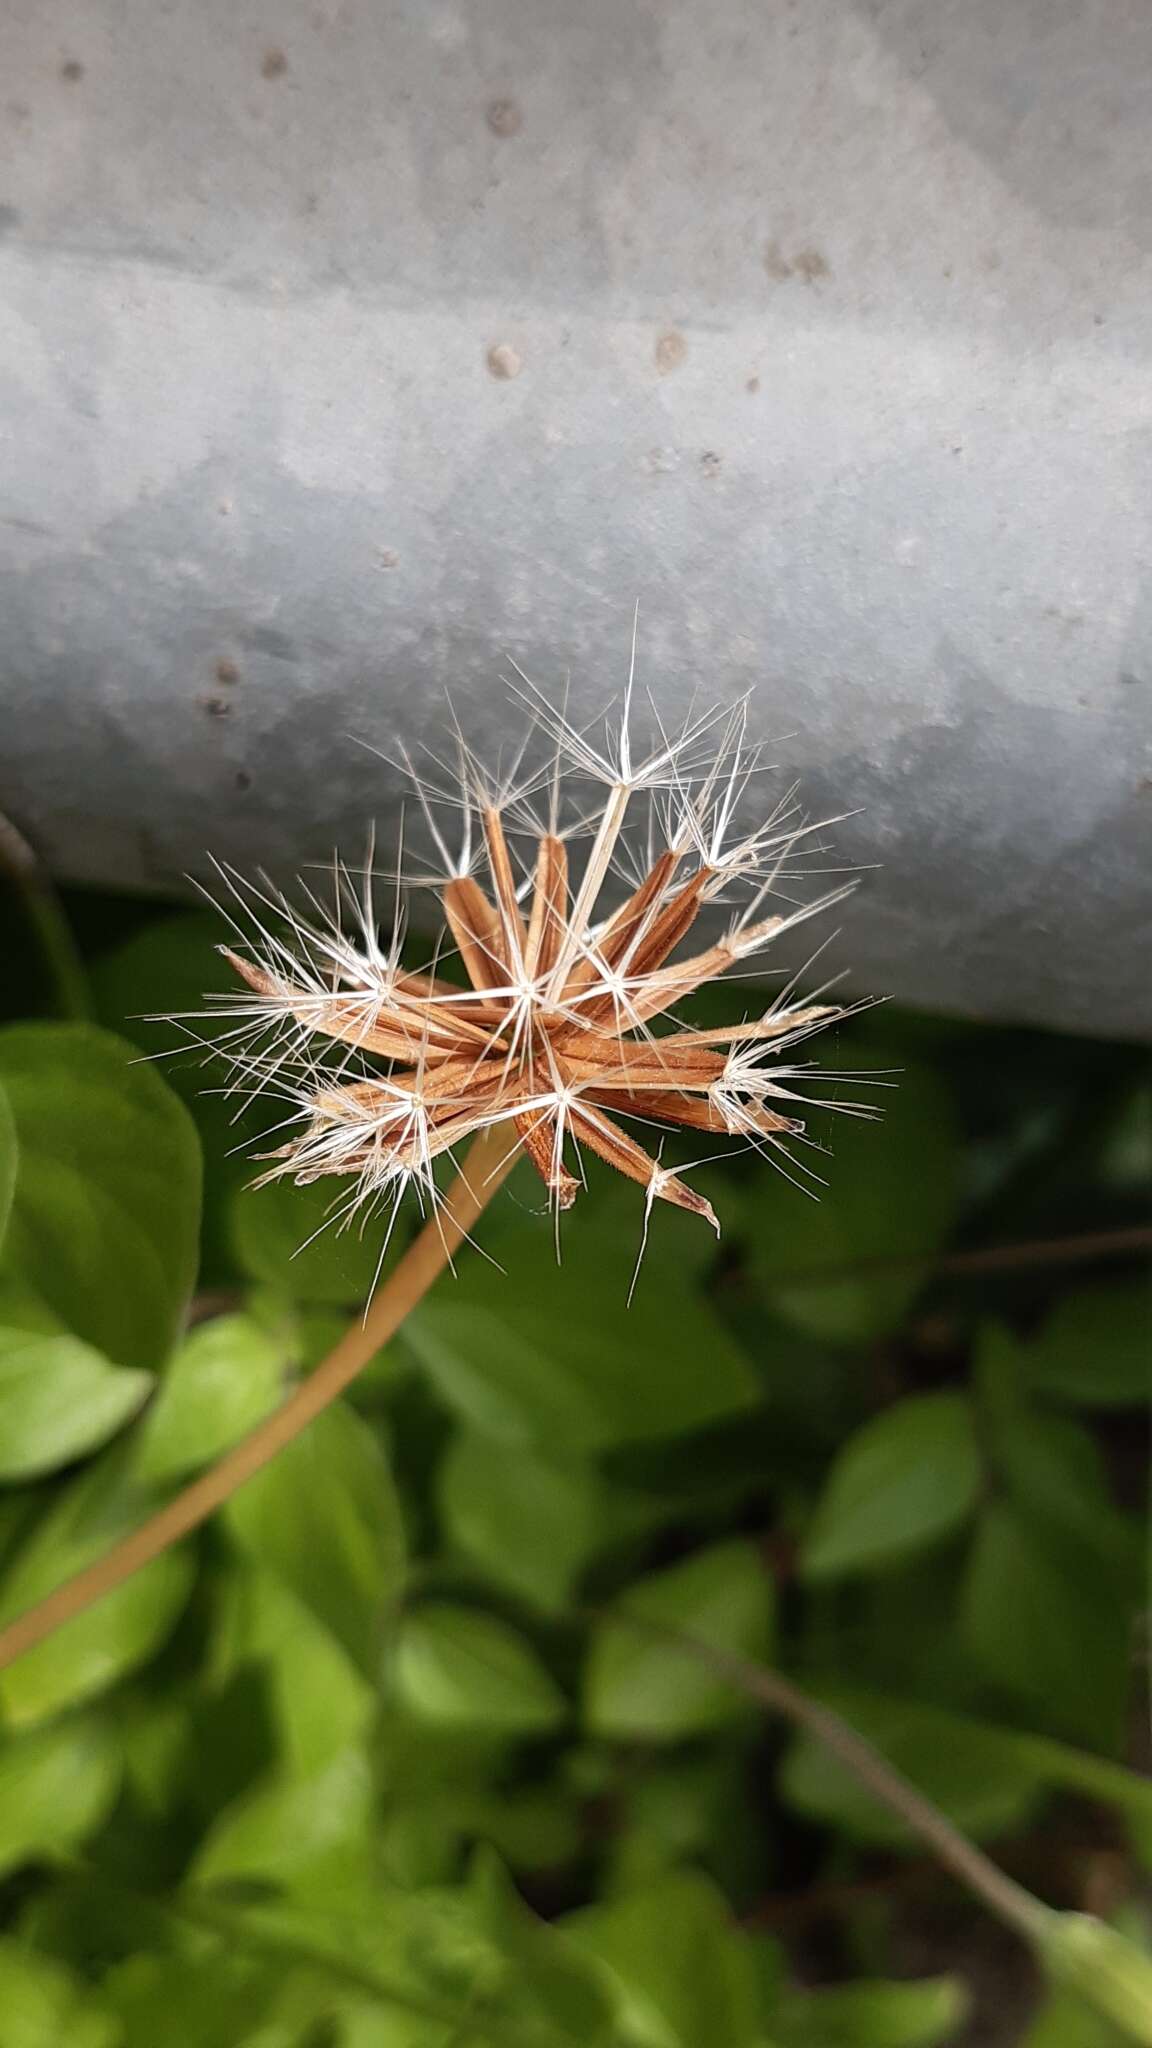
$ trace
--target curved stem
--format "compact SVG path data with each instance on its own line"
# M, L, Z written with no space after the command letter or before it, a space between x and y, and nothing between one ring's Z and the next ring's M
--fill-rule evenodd
M1053 1916L1047 1907L1002 1870L844 1718L781 1675L675 1629L660 1627L621 1607L612 1610L612 1619L657 1635L692 1656L745 1695L776 1712L813 1737L844 1764L861 1785L931 1849L939 1863L1007 1925L1032 1944L1043 1942Z
M958 1275L1006 1272L1033 1267L1087 1263L1152 1250L1152 1226L1128 1226L1105 1231L1051 1239L1023 1241L999 1246L986 1246L946 1253L934 1259L884 1255L834 1264L811 1263L782 1269L773 1275L774 1285L802 1283L825 1284L862 1273L922 1272L926 1280L940 1274Z
M8 817L0 812L0 869L6 870L19 894L26 916L52 980L59 1015L70 1021L91 1022L93 1012L85 971L70 926L48 874L28 841Z
M350 1384L428 1291L510 1170L517 1153L497 1126L476 1137L442 1206L432 1215L374 1298L364 1318L351 1326L333 1349L285 1402L215 1464L97 1561L75 1575L0 1631L0 1670L88 1608L206 1520L255 1473L267 1464Z

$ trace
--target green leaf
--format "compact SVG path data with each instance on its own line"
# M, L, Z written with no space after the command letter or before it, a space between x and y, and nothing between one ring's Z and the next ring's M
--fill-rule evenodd
M870 1420L847 1442L831 1469L804 1547L803 1570L815 1579L867 1571L934 1541L963 1522L975 1505L981 1480L971 1407L963 1395L942 1393L908 1398Z
M173 2038L173 2016L178 2014L179 2048L301 2048L323 2037L268 2026L287 1984L295 1992L299 2018L306 2015L289 1961L246 1952L242 1941L231 1954L201 1941L196 1954L182 1955L167 1951L133 1954L109 1973L102 1988L118 2022L114 2048L164 2048Z
M967 1702L974 1688L971 1661L952 1626L941 1626L942 1618L955 1616L968 1549L962 1539L915 1552L860 1581L814 1581L803 1612L801 1640L796 1651L798 1667L833 1676L837 1671L885 1692L941 1701ZM851 1583L850 1598L841 1591Z
M1144 1275L1075 1293L1058 1304L1038 1337L1025 1348L1025 1367L1032 1385L1039 1391L1091 1407L1119 1407L1145 1405L1152 1396L1152 1284Z
M1057 1979L1088 2000L1092 2007L1113 2021L1134 2041L1152 2045L1152 1955L1116 1929L1087 1914L1065 1912L1050 1915L1045 1957Z
M229 1314L208 1321L195 1328L177 1350L144 1425L137 1448L136 1471L141 1478L155 1480L179 1478L212 1461L242 1437L276 1405L282 1392L284 1353L269 1334L247 1315Z
M1067 1417L1049 1413L1029 1398L1026 1352L1003 1331L994 1327L982 1332L977 1355L977 1378L983 1443L998 1478L1022 1509L1097 1552L1109 1571L1128 1576L1137 1595L1139 1536L1114 1506L1097 1440L1084 1427Z
M1069 1789L1113 1806L1138 1827L1152 1831L1152 1781L1120 1764L1046 1736L1026 1734L912 1700L853 1689L821 1687L818 1693L967 1832L987 1838L1026 1822L1046 1789ZM781 1789L798 1808L865 1841L907 1845L913 1838L815 1739L805 1735L795 1740L781 1770Z
M703 1281L718 1259L717 1235L698 1216L664 1203L658 1204L644 1237L642 1191L596 1159L582 1160L586 1180L560 1252L563 1264L575 1255L584 1273L605 1272L605 1293L620 1281L634 1302L659 1293L668 1281ZM502 1263L511 1234L534 1241L541 1263L555 1265L555 1218L541 1207L536 1177L529 1171L510 1183L513 1199L494 1213L485 1242ZM741 1211L741 1189L731 1175L693 1168L691 1185L712 1202L721 1225L722 1243L736 1235Z
M297 1947L314 1960L330 1956L336 1967L333 1994L351 1966L369 1996L377 1984L377 2030L341 2039L341 2048L408 2048L532 2048L622 2048L596 2022L605 2005L599 1977L555 1929L542 1925L508 1924L513 1916L492 1910L491 1887L474 1879L467 1891L447 1885L422 1892L365 1881L269 1906L258 1904L231 1911L238 1945L247 1939L275 1941L286 1957ZM212 1915L219 1923L228 1909L221 1906Z
M1152 1780L1109 1759L1042 1735L1016 1738L1001 1730L1003 1740L1018 1740L1023 1746L1020 1753L1048 1784L1080 1792L1099 1802L1110 1804L1128 1820L1134 1832L1152 1844Z
M616 2023L624 2040L638 2048L750 2048L760 2048L764 2038L752 1944L736 1930L723 1896L704 1875L683 1870L608 1905L596 1905L571 1914L561 1924L571 1940L605 1967L616 1996Z
M372 1806L372 1775L363 1751L353 1746L334 1757L322 1771L306 1778L280 1776L256 1787L226 1808L212 1827L193 1865L193 1881L206 1886L238 1878L267 1878L292 1886L327 1884L362 1869L369 1849Z
M785 1997L772 2014L773 2048L933 2048L950 2041L966 2016L967 2002L962 1986L955 1979L944 1977L911 1982L859 1982Z
M768 1656L773 1604L771 1583L754 1545L735 1541L714 1546L628 1587L618 1603L619 1615L609 1615L593 1629L585 1685L585 1715L588 1726L599 1734L622 1739L678 1740L747 1714L747 1703L730 1682L698 1658L661 1636L660 1630L676 1630L714 1648L760 1660Z
M1063 1530L1099 1553L1115 1569L1132 1560L1139 1543L1136 1530L1130 1531L1114 1507L1099 1446L1090 1432L1068 1418L1032 1412L997 1430L992 1447L992 1456L1000 1477L1021 1508Z
M481 1927L510 1966L514 1981L534 2019L545 2025L547 2041L582 2048L597 2042L611 2048L607 2035L612 2015L612 2001L599 1965L561 1931L538 1918L524 1904L493 1851L485 1844L473 1859L468 1894L478 1903Z
M0 1033L0 1081L6 1089L19 1141L19 1169L4 1264L39 1295L73 1334L119 1365L154 1370L164 1362L176 1338L196 1273L200 1206L200 1152L194 1126L177 1098L150 1066L135 1064L133 1049L103 1031L79 1025L15 1026Z
M389 1271L403 1249L406 1233L403 1220L396 1227L384 1265L380 1263L386 1223L371 1218L362 1230L358 1221L342 1229L339 1221L347 1203L348 1182L341 1178L326 1177L302 1188L280 1179L261 1187L242 1187L231 1199L231 1227L236 1257L243 1271L256 1281L296 1302L352 1308L364 1301L380 1277Z
M185 1601L194 1572L194 1560L187 1550L173 1548L164 1553L0 1673L0 1703L12 1726L30 1725L104 1690L151 1655L167 1635ZM110 1549L119 1538L137 1526L157 1504L156 1496L127 1480L122 1447L116 1447L55 1496L51 1506L19 1550L0 1584L0 1627Z
M221 1685L245 1668L256 1664L267 1676L286 1771L311 1776L364 1736L377 1702L377 1693L326 1627L273 1573L242 1564L226 1574L218 1589L218 1614L211 1655L212 1677Z
M846 1692L825 1693L820 1694L926 1796L967 1833L981 1840L1022 1826L1040 1802L1044 1776L1039 1760L1032 1757L1026 1739L915 1703ZM793 1740L781 1768L779 1782L784 1797L801 1811L862 1842L908 1848L918 1839L822 1744L806 1732Z
M0 1248L2 1248L14 1197L18 1167L18 1145L15 1125L4 1088L0 1085Z
M542 1732L560 1725L567 1711L563 1695L528 1643L507 1624L490 1615L452 1602L427 1603L406 1617L400 1628L394 1664L394 1687L405 1709L429 1721L515 1735Z
M478 1561L495 1582L547 1610L562 1607L569 1599L576 1577L596 1546L603 1514L603 1490L595 1473L586 1466L555 1464L525 1451L511 1458L478 1432L462 1431L456 1433L440 1468L438 1493L442 1523L449 1537Z
M15 1939L0 1939L0 2010L3 2014L4 2048L117 2048L120 2032L110 2012L56 1959L39 1953Z
M1031 1705L1057 1731L1108 1748L1117 1740L1127 1681L1129 1618L1120 1591L1101 1570L1098 1556L1006 1500L991 1504L981 1515L962 1598L961 1627L964 1640L986 1676Z
M1021 1732L916 1701L856 1689L820 1688L819 1696L836 1708L916 1783L958 1819L974 1814L973 1832L993 1832L994 1813L986 1826L981 1818L980 1786L982 1778L993 1807L1012 1804L1012 1791L1026 1793L1026 1808L1032 1807L1041 1788L1069 1789L1113 1806L1138 1826L1152 1831L1152 1780L1118 1763L1047 1736ZM833 1797L833 1812L841 1794L841 1767L813 1743L811 1783L806 1787L816 1801L805 1809L828 1817L819 1802L822 1787ZM857 1791L854 1798L862 1814L884 1818L870 1796ZM875 1830L870 1825L862 1830L867 1839L894 1839L890 1822ZM807 1738L794 1747L786 1775L802 1749L808 1754Z
M458 1804L459 1833L487 1843L517 1870L531 1872L557 1870L573 1862L585 1846L582 1818L574 1797L560 1789L528 1786L522 1790L505 1794L483 1790Z
M490 1827L495 1806L504 1804L496 1782L506 1782L508 1753L516 1738L506 1732L461 1721L426 1720L391 1701L376 1745L383 1772L381 1858L391 1880L407 1887L446 1882L456 1874L465 1840L491 1840L512 1862L523 1865L523 1831L515 1813L506 1813ZM540 1838L544 1848L557 1834L556 1814L545 1818ZM508 1802L541 1797L537 1791L519 1793L512 1787Z
M1109 1190L1137 1190L1144 1197L1152 1178L1152 1084L1134 1090L1120 1109L1110 1127L1106 1125L1094 1175Z
M112 1724L92 1714L78 1714L47 1727L18 1735L0 1734L0 1876L35 1856L56 1856L84 1841L97 1827L113 1801L121 1775L120 1755Z
M474 1428L505 1443L539 1448L565 1458L616 1445L690 1432L721 1416L744 1412L757 1401L758 1386L751 1368L716 1316L679 1269L660 1268L659 1283L640 1284L630 1307L627 1298L640 1241L642 1206L637 1204L635 1236L604 1245L595 1230L585 1239L574 1226L558 1266L546 1235L527 1225L498 1243L504 1271L475 1256L462 1261L457 1279L444 1282L407 1319L403 1336L452 1410Z
M292 1302L274 1288L255 1287L249 1291L244 1304L244 1314L274 1343L292 1378L304 1375L321 1362L347 1333L349 1320L346 1310ZM390 1345L378 1349L358 1372L347 1396L353 1404L364 1400L369 1410L379 1408L379 1395L405 1376L400 1346Z
M368 1424L339 1402L322 1413L234 1496L223 1513L229 1530L244 1553L277 1576L325 1626L367 1678L376 1679L387 1621L401 1588L404 1562L403 1528L387 1458Z
M123 1748L125 1785L141 1811L160 1817L170 1817L173 1809L188 1807L190 1759L196 1757L198 1795L202 1788L197 1739L204 1730L204 1702L198 1690L194 1695L186 1685L171 1693L157 1692L145 1679L138 1687L121 1689L115 1700L116 1726Z
M1103 1978L1110 1976L1117 1957L1102 1958L1099 1953L1099 1922L1089 1921L1087 1937L1076 1916L1057 1915L1049 1925L1054 1939L1056 1985L1026 2037L1024 2048L1129 2048L1133 2039L1147 2039L1146 2035L1108 2015L1106 2001L1098 1996ZM1125 1938L1146 1960L1149 1950L1149 1931L1146 1916L1138 1902L1134 1901L1121 1908L1104 1934L1113 1940ZM1062 1970L1058 1950L1065 1943L1071 1951ZM1083 1984L1087 1972L1086 1996L1073 1987L1078 1982ZM1122 1971L1130 1962L1130 1947L1121 1964Z
M1099 2013L1076 1993L1060 1986L1045 2004L1039 2016L1025 2037L1022 2048L1131 2048L1132 2035Z
M202 1238L204 1285L227 1284L235 1275L226 1215L232 1196L252 1171L238 1149L248 1131L251 1153L261 1150L260 1128L275 1118L254 1113L239 1118L240 1098L225 1092L234 1078L225 1060L205 1049L213 1028L204 1021L207 991L226 990L234 979L216 951L228 928L220 914L205 909L152 920L93 964L93 992L100 1022L130 1041L154 1060L163 1055L163 1075L193 1115L204 1153L204 1208ZM181 1018L189 1019L187 1040Z
M896 1328L922 1283L929 1261L947 1237L956 1210L959 1155L953 1111L937 1079L925 1069L906 1066L889 1089L871 1090L846 1082L840 1091L846 1099L875 1099L884 1120L878 1124L847 1117L833 1118L826 1138L832 1155L818 1166L826 1185L812 1201L772 1169L764 1168L746 1210L754 1272L781 1316L816 1336L838 1342L868 1342ZM901 1064L877 1055L877 1070ZM895 1261L891 1271L870 1263Z
M221 941L229 936L223 919L215 910L195 909L154 917L93 963L92 988L100 1022L152 1056L179 1048L180 1038L171 1021L156 1016L167 1011L168 1018L204 1011L208 990L227 988L232 977L217 953ZM190 1038L183 1053L172 1053L173 1084L182 1095L195 1096L204 1086L204 1047Z
M155 1382L148 1372L114 1366L88 1345L69 1335L0 1326L0 1478L6 1480L34 1478L57 1468L105 1443L138 1410Z
M616 1822L611 1849L609 1892L624 1892L648 1885L670 1869L698 1857L714 1861L732 1823L747 1840L742 1748L735 1743L722 1746L711 1745L702 1753L697 1746L667 1750L658 1764L646 1759L644 1768L612 1789Z

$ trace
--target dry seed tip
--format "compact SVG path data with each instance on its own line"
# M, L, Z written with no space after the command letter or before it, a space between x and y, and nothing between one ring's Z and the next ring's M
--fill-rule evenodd
M787 1142L807 1143L802 1117L769 1109L769 1100L873 1114L866 1103L825 1103L807 1090L837 1077L779 1059L786 1049L860 1006L793 1001L794 981L758 1021L702 1031L679 1027L673 1011L693 991L763 952L778 936L844 899L855 883L765 914L788 860L823 827L802 817L790 788L758 826L743 821L762 770L761 749L747 744L748 703L691 713L678 733L638 747L632 731L636 654L635 627L620 724L590 739L519 670L514 692L530 709L547 758L532 766L530 733L507 771L489 775L455 729L456 768L435 759L432 781L400 752L439 869L418 879L438 890L450 936L423 969L404 967L404 846L392 875L391 936L382 942L374 891L375 835L357 875L336 858L330 909L309 889L303 913L264 876L253 883L216 864L233 939L219 949L242 986L207 1012L226 1026L213 1042L240 1093L280 1095L290 1105L286 1136L262 1179L343 1177L352 1185L332 1218L339 1229L395 1205L408 1190L435 1208L437 1163L475 1133L500 1125L537 1170L556 1212L571 1206L583 1185L581 1149L593 1150L644 1189L644 1237L655 1201L673 1202L720 1228L709 1204L629 1133L630 1124L713 1131L748 1141L809 1174ZM704 905L742 886L749 894L723 936L693 950L691 934ZM646 854L638 859L625 834L635 799L647 804ZM591 815L577 792L589 780L607 791ZM547 790L547 827L535 819L529 799ZM627 876L626 900L611 903L609 882ZM446 808L458 816L459 842L440 823ZM513 836L528 829L537 843L522 855Z

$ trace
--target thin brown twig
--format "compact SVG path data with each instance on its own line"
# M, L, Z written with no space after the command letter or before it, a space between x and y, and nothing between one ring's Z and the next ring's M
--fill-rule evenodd
M48 872L30 842L7 815L0 811L0 872L6 873L17 892L55 987L57 1006L62 1016L72 1021L87 1022L93 1017L85 970L70 927Z
M1152 1250L1152 1228L1132 1227L1049 1240L1024 1241L1004 1246L981 1247L945 1256L932 1265L932 1271L994 1271L1062 1263L1079 1264L1120 1257L1135 1251ZM827 1283L851 1278L858 1272L896 1265L914 1267L921 1261L864 1261L844 1265L794 1268L776 1277L785 1283L810 1278ZM243 1288L208 1289L194 1297L188 1312L189 1327L230 1311L243 1304Z
M810 1263L773 1272L772 1284L832 1283L864 1273L908 1272L922 1269L927 1277L942 1273L988 1273L1040 1266L1086 1263L1141 1252L1152 1254L1152 1226L1129 1226L1108 1231L961 1250L933 1258L881 1255L841 1265Z
M986 1247L952 1253L939 1261L937 1270L957 1273L1007 1271L1017 1267L1085 1263L1141 1251L1152 1252L1152 1227L1133 1226L1114 1230L1046 1240L1025 1241L998 1247Z
M505 1134L494 1128L477 1135L448 1194L376 1294L366 1315L352 1325L329 1354L277 1409L219 1461L99 1559L68 1580L0 1631L0 1670L7 1667L202 1524L256 1472L264 1467L351 1383L421 1299L455 1252L509 1171L515 1157Z
M697 1660L729 1684L809 1734L846 1766L859 1783L931 1849L937 1861L1005 1923L1033 1945L1046 1939L1051 1910L997 1866L845 1719L778 1673L675 1629L664 1627L621 1606L611 1610L613 1620L662 1639Z
M1054 1840L1039 1831L1011 1845L1017 1881L1024 1883L1024 1869L1035 1869L1049 1892L1056 1888L1071 1899L1076 1908L1106 1919L1132 1889L1131 1859L1102 1841ZM940 1866L928 1855L912 1855L852 1880L819 1882L800 1891L767 1893L742 1915L743 1925L786 1928L826 1917L842 1917L869 1900L910 1894L919 1898L928 1879L940 1873Z

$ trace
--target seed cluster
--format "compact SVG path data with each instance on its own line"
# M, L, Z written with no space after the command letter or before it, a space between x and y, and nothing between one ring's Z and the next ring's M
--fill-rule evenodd
M335 908L304 916L269 886L253 887L221 869L246 949L221 948L246 989L226 1003L232 1027L217 1041L253 1088L278 1087L292 1105L287 1137L264 1177L353 1176L345 1217L414 1188L434 1205L436 1159L497 1123L533 1163L556 1210L568 1209L581 1189L584 1148L660 1198L717 1223L709 1203L633 1134L653 1125L745 1138L798 1166L788 1142L804 1139L802 1085L819 1076L780 1057L845 1009L794 998L791 984L763 1016L714 1028L681 1028L670 1016L676 1005L848 890L764 914L769 896L787 896L798 852L820 828L799 814L793 791L750 833L737 823L762 762L745 741L746 708L700 716L635 759L631 734L631 678L621 721L596 745L519 679L551 756L546 769L492 780L461 741L452 787L413 780L441 865L433 878L447 927L445 947L423 972L402 962L408 878L398 869L392 935L380 942L371 855L359 887L338 867ZM721 936L695 951L685 946L702 910L737 890L747 898ZM637 861L625 831L638 798L647 814L647 852ZM574 784L603 789L593 812L563 820ZM461 823L458 849L450 852L442 819L449 804ZM444 976L449 940L465 980ZM549 792L546 821L532 807L541 790Z

